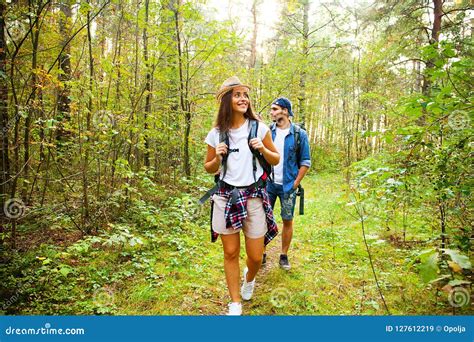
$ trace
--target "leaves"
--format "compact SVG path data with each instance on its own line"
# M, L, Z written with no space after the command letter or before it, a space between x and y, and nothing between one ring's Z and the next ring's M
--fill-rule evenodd
M468 256L464 255L463 255L457 250L447 249L441 250L448 255L449 255L452 260L452 264L456 267L468 270L472 270L472 265L470 261Z
M453 287L465 285L469 285L472 283L469 281L463 280L459 280L455 279L457 280L453 280L448 283L449 285Z
M70 266L66 265L59 265L59 274L60 272L62 276L66 277L70 274L74 272L74 271Z
M439 253L434 250L426 250L417 255L418 260L419 259L420 263L417 267L423 282L427 283L433 280L437 277L439 271L438 262Z
M206 210L196 206L195 198L213 179L201 169L206 152L204 138L213 125L218 107L213 94L226 77L236 74L252 86L251 103L266 123L272 122L268 107L277 96L288 96L293 102L296 122L304 113L311 147L312 171L345 173L353 199L342 196L341 212L361 209L360 217L371 231L367 234L377 267L387 256L376 252L397 249L394 255L411 258L423 281L450 287L464 286L471 264L472 181L470 163L472 159L472 49L469 21L454 19L457 13L442 20L440 42L431 41L419 28L426 27L429 34L433 24L416 2L377 2L370 9L342 2L314 3L308 14L308 34L304 34L304 1L285 1L283 11L269 15L257 9L257 56L255 65L248 66L252 21L232 10L230 19L211 10L209 1L185 1L175 8L172 3L112 0L94 20L90 38L85 25L88 11L96 12L103 2L83 2L73 5L71 19L66 8L49 7L38 13L38 3L11 2L4 19L9 35L4 44L5 59L0 75L5 95L3 136L8 148L3 149L4 175L14 176L14 182L3 179L5 194L25 195L32 212L18 221L17 240L21 262L4 279L27 277L33 280L23 304L34 297L37 312L52 310L51 301L70 313L113 313L113 306L91 305L89 292L136 276L155 285L162 276L156 269L156 257L166 260L161 267L177 278L184 267L203 251L195 239L209 224ZM318 221L328 213L319 208L307 223L326 243L334 243L335 231L323 232L334 220ZM341 247L352 256L358 256L359 234ZM0 241L6 246L15 237L9 223L0 233ZM378 302L365 297L357 304L375 313L380 310ZM267 16L277 19L273 32L263 23ZM451 3L443 2L445 13L450 13ZM184 165L189 166L191 176L183 174ZM343 226L351 227L356 221L346 221ZM14 291L17 284L12 280L9 286ZM323 254L313 255L321 263ZM149 44L144 46L144 30ZM337 188L327 187L328 195ZM39 25L31 27L35 18Z
M462 271L462 267L461 267L456 263L452 261L448 261L449 268L450 267L453 271L454 272L461 273Z

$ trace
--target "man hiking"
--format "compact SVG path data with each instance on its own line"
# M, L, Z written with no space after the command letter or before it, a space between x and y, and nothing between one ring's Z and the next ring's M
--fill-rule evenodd
M273 123L270 128L273 141L280 155L280 161L274 168L274 172L273 179L268 181L267 185L267 189L272 207L274 208L277 198L280 198L281 210L281 215L283 223L281 253L279 263L280 267L286 270L290 270L290 264L288 258L288 252L293 234L293 219L296 200L296 191L306 173L311 165L309 144L306 132L296 124L292 123L291 119L293 115L291 102L287 98L281 97L273 102L271 106L271 114ZM266 264L266 253L263 254L262 264Z

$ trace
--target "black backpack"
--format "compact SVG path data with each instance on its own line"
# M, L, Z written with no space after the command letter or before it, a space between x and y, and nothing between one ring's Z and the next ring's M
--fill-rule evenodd
M293 123L294 127L295 140L296 148L295 150L297 163L298 167L300 167L301 158L300 154L301 146L301 140L300 136L302 130L305 131L304 126L303 124L295 123ZM273 130L274 129L276 124L274 123L269 127Z
M268 177L271 179L273 168L264 157L258 150L253 149L249 146L253 156L253 161L252 159L253 167L253 173L255 184L257 181L256 177L257 167L257 159L264 171L264 175L262 177L265 181ZM248 137L248 143L252 139L257 137L259 121L257 120L250 119L250 131ZM219 136L219 143L224 142L229 147L229 137L227 132L221 132ZM224 178L226 173L227 167L227 163L228 153L223 156L222 162L223 174L222 179ZM218 180L220 175L216 175L216 183Z
M304 124L294 123L295 140L296 144L296 153L297 163L298 167L301 167L301 158L300 154L301 148L301 140L300 136L301 132L302 131L306 132L304 126Z
M250 149L253 155L253 172L255 183L257 182L256 177L257 166L256 161L258 160L264 171L264 173L261 178L264 182L268 179L273 180L273 168L265 159L261 153L257 150ZM300 124L295 124L295 135L296 147L297 161L299 167L300 165L300 132L305 129ZM220 174L216 174L214 178L216 183L214 187L210 189L199 199L199 203L202 204L211 196L217 191L219 184ZM257 136L259 121L251 119L250 122L251 128L248 137L248 142ZM219 143L224 142L229 147L229 138L228 133L220 132L219 137ZM222 161L223 174L222 178L224 178L226 173L227 167L226 165L227 163L228 154L223 156Z

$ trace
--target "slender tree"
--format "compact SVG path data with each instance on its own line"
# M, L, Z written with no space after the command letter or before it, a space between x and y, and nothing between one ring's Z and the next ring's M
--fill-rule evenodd
M10 128L10 124L8 116L8 90L7 67L7 55L6 50L7 46L6 41L5 18L7 10L7 6L5 2L1 0L0 5L0 135L1 139L0 146L1 162L0 167L0 208L3 208L4 202L9 192L8 184L10 177L9 143L8 135Z
M251 10L253 23L253 26L251 42L251 49L250 62L249 64L250 68L255 68L256 63L257 59L257 46L258 24L258 6L261 2L258 0L254 0L252 4Z
M59 75L59 80L61 83L61 88L58 94L57 104L59 125L56 133L56 137L60 147L68 139L69 133L67 127L71 119L70 111L71 95L70 89L71 73L71 50L69 42L70 34L70 28L72 17L71 0L60 0L59 7L61 16L59 22L59 29L62 37L63 37L61 53L59 57L59 67L61 71Z
M433 0L433 20L429 39L429 43L436 49L438 49L439 37L441 30L443 11L443 0ZM426 61L426 68L423 74L422 93L426 96L430 96L431 78L430 73L434 66L434 56Z
M302 52L301 50L302 58L302 65L300 73L299 86L300 89L298 97L298 108L300 119L303 125L305 125L306 117L306 106L305 104L307 99L306 96L306 87L307 71L309 55L309 6L310 8L309 0L301 0L303 8L303 22L301 34L302 36Z
M144 120L144 134L145 146L144 159L146 167L150 167L150 147L148 127L148 118L151 114L151 110L152 92L151 93L152 76L149 59L148 35L149 17L150 4L149 0L145 0L145 23L143 31L143 53L146 72L145 89L146 96L145 97Z

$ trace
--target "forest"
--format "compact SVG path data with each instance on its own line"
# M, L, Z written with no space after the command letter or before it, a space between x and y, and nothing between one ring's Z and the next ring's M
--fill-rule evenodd
M1 0L0 8L0 315L222 315L228 302L221 242L211 243L209 233L210 206L197 201L213 184L214 178L204 171L205 137L215 122L218 106L215 95L224 80L234 75L250 86L252 107L270 125L270 104L282 95L293 101L294 120L305 128L310 144L312 165L302 184L305 190L304 215L295 214L295 230L290 255L294 266L286 273L277 267L280 236L268 246L269 261L257 277L256 298L244 305L249 315L473 315L473 112L473 42L474 6L470 0L331 0L251 0L223 1L199 0Z

